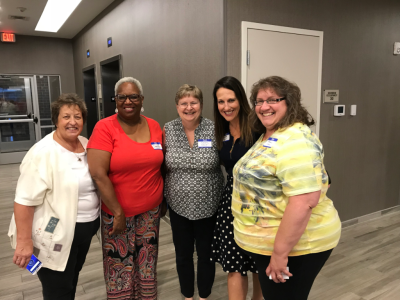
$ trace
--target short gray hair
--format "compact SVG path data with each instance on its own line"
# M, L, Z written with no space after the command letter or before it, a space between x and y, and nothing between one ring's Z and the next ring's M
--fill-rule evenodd
M138 89L139 89L140 93L140 95L143 95L143 89L141 83L136 79L132 77L124 77L117 82L115 86L115 94L116 96L120 85L127 82L135 84Z

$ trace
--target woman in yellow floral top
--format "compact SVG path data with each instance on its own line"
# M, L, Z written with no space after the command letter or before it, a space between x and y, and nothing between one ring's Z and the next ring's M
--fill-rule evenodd
M283 299L295 299L302 300L307 298L316 277L340 239L341 225L338 214L331 201L326 194L328 187L328 178L323 162L323 148L318 138L307 126L314 125L314 120L300 103L301 95L299 87L278 76L274 76L262 79L253 85L250 98L254 106L250 117L255 131L264 133L253 146L237 163L233 171L234 178L232 200L232 211L234 218L234 234L236 243L255 260L258 270L264 298L268 300Z

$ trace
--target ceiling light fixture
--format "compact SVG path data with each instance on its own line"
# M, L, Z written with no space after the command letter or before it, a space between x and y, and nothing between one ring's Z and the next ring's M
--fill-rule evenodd
M34 31L57 32L69 17L81 1L82 0L48 0L40 19Z

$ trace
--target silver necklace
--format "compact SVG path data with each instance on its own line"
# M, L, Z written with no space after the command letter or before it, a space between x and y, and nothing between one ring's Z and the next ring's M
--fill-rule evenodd
M82 160L76 153L72 152L78 160L80 163ZM87 153L85 149L84 155L85 157Z

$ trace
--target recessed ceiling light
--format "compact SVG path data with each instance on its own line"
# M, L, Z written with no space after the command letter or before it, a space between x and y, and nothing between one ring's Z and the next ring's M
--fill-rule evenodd
M75 9L82 0L48 0L44 10L34 31L58 32L58 31Z

